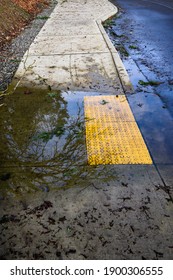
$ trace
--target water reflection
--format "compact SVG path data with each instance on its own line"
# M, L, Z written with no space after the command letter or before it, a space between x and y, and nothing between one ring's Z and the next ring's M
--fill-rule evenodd
M108 172L105 167L91 167L87 165L87 159L85 143L84 115L83 112L83 98L86 93L78 93L39 91L21 88L13 94L5 98L4 102L4 106L1 107L0 124L1 133L0 138L1 143L0 150L0 175L1 193L3 194L8 192L16 194L40 189L44 191L59 187L69 187L78 184L87 184L99 177L103 180L109 180L113 175L110 167Z

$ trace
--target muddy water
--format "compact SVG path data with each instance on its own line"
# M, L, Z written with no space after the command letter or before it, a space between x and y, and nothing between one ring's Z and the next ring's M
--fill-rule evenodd
M47 192L53 189L65 187L70 187L80 183L81 186L88 184L94 179L100 177L102 181L109 179L108 170L113 178L110 167L104 175L104 167L92 167L87 165L87 157L85 141L85 125L83 105L83 99L88 93L84 92L64 92L35 91L31 89L19 88L15 93L8 96L3 100L4 105L1 107L0 122L0 128L1 132L0 139L0 175L1 195L21 195L19 194L41 190ZM94 95L99 93L89 93L89 95Z

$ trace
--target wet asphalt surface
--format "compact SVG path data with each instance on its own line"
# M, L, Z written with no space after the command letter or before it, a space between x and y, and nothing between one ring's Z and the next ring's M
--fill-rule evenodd
M173 164L173 145L172 141L173 133L173 125L172 127L173 118L173 45L172 47L173 35L172 31L173 25L173 9L172 1L139 1L133 0L123 1L113 1L119 8L119 15L112 20L112 24L107 30L114 45L119 52L130 77L132 83L134 87L134 95L128 95L128 99L136 119L145 139L155 164Z
M172 88L171 65L163 69L153 67L158 65L153 58L152 48L149 42L149 38L141 28L144 24L144 16L139 17L139 11L143 10L143 14L147 15L147 10L141 6L143 2L147 6L147 1L141 1L136 10L135 1L121 1L124 9L108 30L115 45L121 50L121 54L135 88L134 94L128 96L131 107L152 155L155 165L148 166L140 165L122 165L88 166L86 154L82 96L86 94L81 92L36 92L31 89L20 88L13 94L2 101L6 104L1 108L0 125L2 131L0 153L1 157L0 172L0 183L1 187L0 198L0 259L55 259L59 260L76 259L173 259L173 241L172 237L173 225L173 184L171 167L173 162L172 151L173 151L171 126L172 122L171 109L166 103L166 97L171 96ZM157 86L143 86L139 84L139 80L148 81L149 79L165 82ZM122 44L130 54L127 58L122 50ZM161 89L169 90L169 94L165 95ZM141 38L148 38L145 46ZM128 3L128 13L124 8ZM138 25L137 18L143 22ZM130 44L138 48L129 48Z
M124 43L129 53L139 66L139 67L148 80L155 80L162 83L155 89L171 114L173 115L173 63L172 65L173 57L173 48L172 44L173 40L173 8L172 1L167 1L167 5L164 1L145 1L127 0L123 1L119 0L115 2L122 8L123 15L121 22L118 21L119 28L121 28L123 34L128 36ZM132 46L137 47L136 51L131 49Z

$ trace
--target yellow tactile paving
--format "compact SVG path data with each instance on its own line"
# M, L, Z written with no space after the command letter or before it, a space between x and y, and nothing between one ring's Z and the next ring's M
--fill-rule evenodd
M92 116L92 119L94 119L99 122L103 122L116 121L120 120L123 121L135 121L134 117L129 106L125 96L123 95L116 95L118 96L111 95L105 96L101 95L99 96L89 96L85 97L85 116Z
M147 148L141 134L125 96L112 96L86 96L84 99L84 104L86 124L86 142L87 146L88 162L90 165L107 164L153 164Z

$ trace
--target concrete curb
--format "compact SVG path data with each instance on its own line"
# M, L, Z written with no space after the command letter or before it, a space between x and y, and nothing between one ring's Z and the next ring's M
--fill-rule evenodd
M102 23L106 21L108 19L114 16L118 13L118 8L111 3L110 3L113 7L114 9L115 10L110 13L104 15L97 19L96 22L101 33L105 41L110 52L115 66L117 70L118 75L125 93L130 93L134 91L134 89L124 65L118 53L108 36L104 28Z

